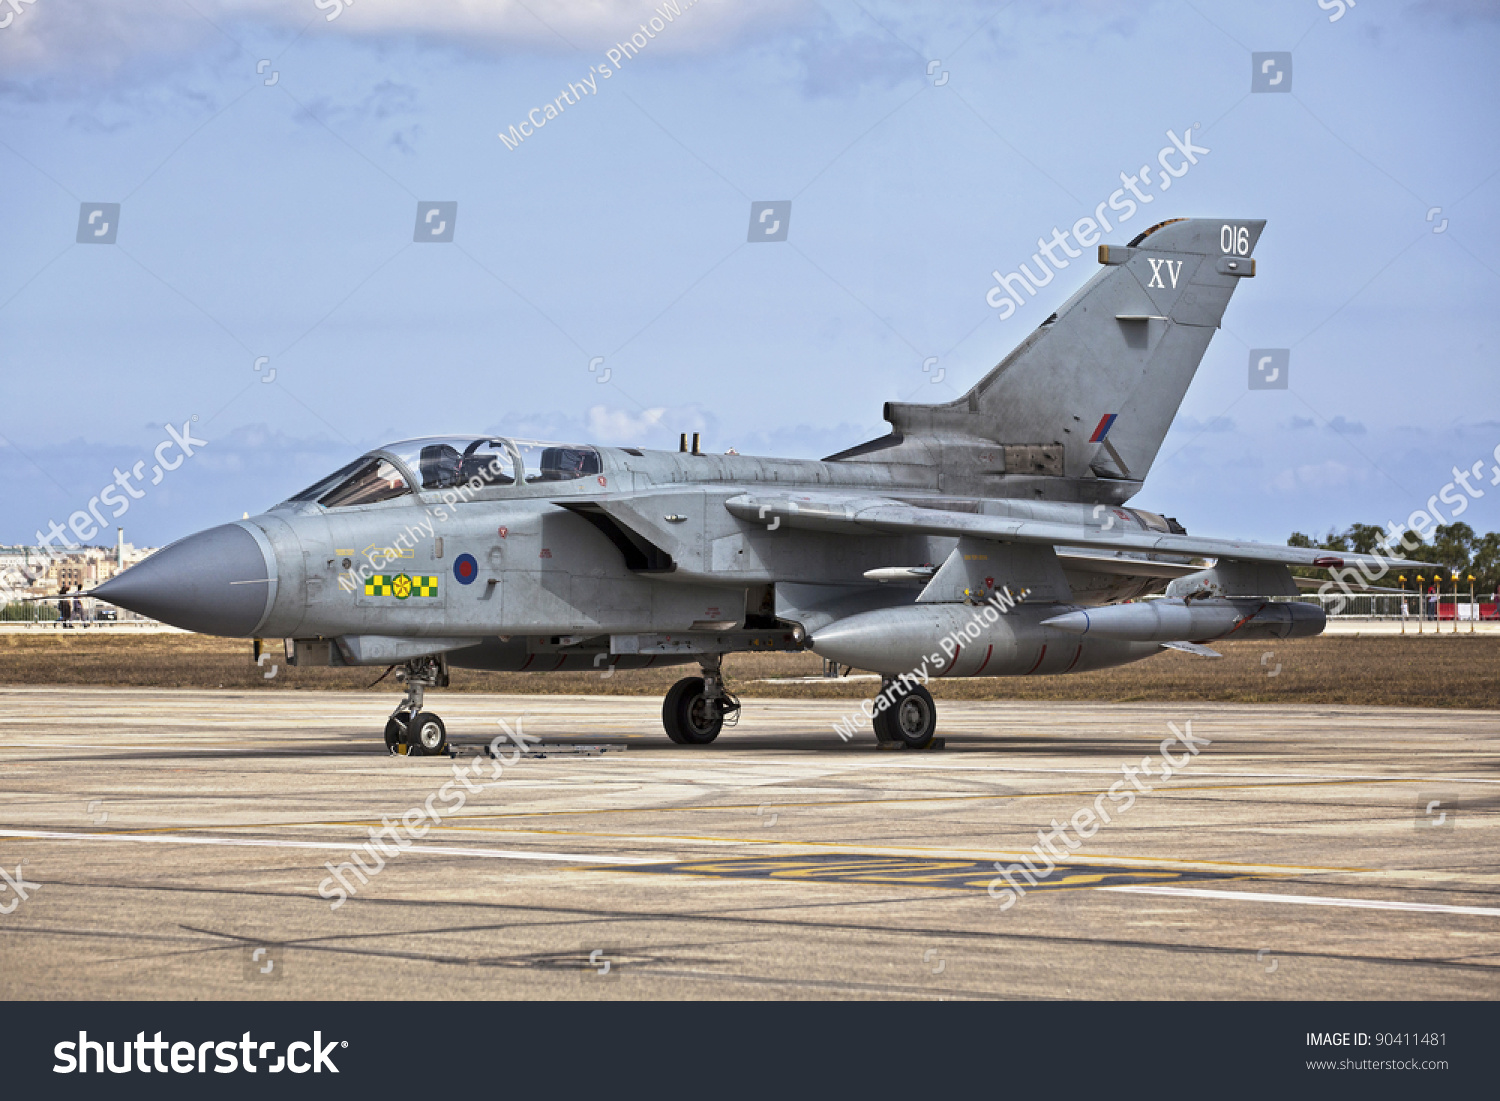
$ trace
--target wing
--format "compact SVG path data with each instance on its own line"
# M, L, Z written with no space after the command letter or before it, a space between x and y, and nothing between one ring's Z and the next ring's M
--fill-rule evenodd
M1046 521L918 507L885 498L871 497L795 496L784 494L745 494L728 499L724 506L739 519L793 528L855 535L910 533L981 538L1013 543L1119 552L1124 551L1314 568L1364 567L1370 572L1394 569L1438 569L1435 564L1376 556L1145 531L1119 531L1107 525Z

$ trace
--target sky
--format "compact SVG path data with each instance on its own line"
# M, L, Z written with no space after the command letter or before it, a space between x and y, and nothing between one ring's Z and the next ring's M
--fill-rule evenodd
M9 400L0 432L0 543L30 542L134 468L143 472L120 523L133 544L156 545L279 502L374 445L424 434L502 433L565 441L675 448L679 432L702 432L706 450L817 458L885 433L883 401L949 401L967 390L1097 269L1077 263L1006 319L986 301L994 269L1013 271L1055 227L1071 227L1189 126L1207 154L1106 239L1119 244L1166 217L1266 218L1255 279L1241 283L1135 505L1175 516L1194 534L1267 540L1405 518L1478 462L1485 489L1500 441L1500 278L1499 5L1477 0L917 3L768 0L661 1L506 0L0 0L0 327L0 376ZM1250 389L1251 350L1289 348L1286 389ZM752 203L791 202L784 240L750 241ZM1254 53L1290 52L1285 91L1252 92ZM1500 529L1500 485L1456 516L1482 531Z

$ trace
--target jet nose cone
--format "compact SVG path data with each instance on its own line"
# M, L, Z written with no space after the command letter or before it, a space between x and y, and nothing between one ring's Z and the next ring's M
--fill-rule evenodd
M229 636L248 637L264 618L271 598L268 563L256 539L241 524L222 525L177 541L95 589L93 596L149 617L193 632Z
M1091 625L1089 613L1079 610L1052 617L1042 621L1042 626L1049 627L1075 634L1086 634L1089 630Z

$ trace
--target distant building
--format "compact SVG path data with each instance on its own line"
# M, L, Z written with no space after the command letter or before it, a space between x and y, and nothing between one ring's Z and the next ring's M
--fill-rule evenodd
M146 558L158 548L139 548L125 541L123 528L118 528L115 546L83 546L62 552L34 546L0 546L0 593L16 596L49 596L68 590L93 588Z

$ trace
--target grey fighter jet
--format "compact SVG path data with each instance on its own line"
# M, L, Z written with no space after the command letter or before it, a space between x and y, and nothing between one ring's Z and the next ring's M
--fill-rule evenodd
M1413 561L1190 536L1175 520L1125 505L1141 486L1237 284L1253 274L1262 220L1178 219L1151 227L1125 246L1099 245L1100 270L969 392L949 404L885 404L890 433L818 461L703 454L685 441L678 452L547 444L490 436L411 439L374 450L262 514L183 538L94 590L94 596L191 631L251 639L282 638L292 664L399 667L406 693L384 729L391 752L438 755L448 745L443 721L424 707L424 689L447 686L451 669L601 672L675 664L700 666L666 693L665 733L677 744L710 744L740 706L723 679L726 653L811 650L831 663L880 673L883 689L864 709L880 742L921 749L933 741L937 713L926 683L934 677L1027 676L1089 671L1140 660L1169 647L1212 655L1205 642L1314 636L1326 626L1320 606L1277 599L1299 593L1289 566L1365 572L1426 568Z

